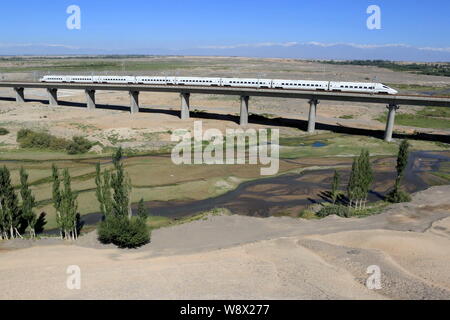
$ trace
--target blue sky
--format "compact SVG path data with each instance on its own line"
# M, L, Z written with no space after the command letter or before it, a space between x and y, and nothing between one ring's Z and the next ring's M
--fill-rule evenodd
M73 0L69 1L41 0L29 1L2 1L0 8L0 44L55 44L87 48L131 49L136 48L156 48L179 49L213 46L264 43L305 42L375 44L405 44L420 47L450 48L450 0L415 1L397 0L285 0L274 1L258 0L119 0ZM366 8L372 4L380 5L382 12L382 30L367 30L366 25ZM81 30L67 30L66 25L67 14L66 8L73 3L81 8Z

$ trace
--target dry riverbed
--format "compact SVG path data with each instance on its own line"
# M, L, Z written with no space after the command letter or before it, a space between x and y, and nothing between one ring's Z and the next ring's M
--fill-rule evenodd
M393 299L450 299L450 277L448 270L450 259L450 186L438 186L415 194L411 203L390 206L384 213L366 218L345 219L332 216L322 220L307 220L288 218L258 218L235 215L212 216L207 219L153 231L151 243L137 250L122 250L99 244L93 232L81 238L75 243L64 243L56 239L49 239L32 242L18 240L0 243L0 286L5 289L0 292L1 299L232 299ZM382 276L382 290L369 290L365 286L367 266L379 265ZM78 265L81 269L82 282L80 290L69 290L66 286L66 270L69 265Z

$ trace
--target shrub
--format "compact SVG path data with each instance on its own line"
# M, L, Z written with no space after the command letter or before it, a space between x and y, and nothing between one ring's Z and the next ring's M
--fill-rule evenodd
M411 196L407 193L401 190L395 189L394 190L387 194L385 200L392 203L400 203L407 202L411 201Z
M109 216L105 221L101 222L98 228L98 237L99 241L105 244L109 244L111 243L116 245L120 248L137 248L150 242L150 232L144 220L139 218L134 217L130 219L127 217L121 217Z
M46 132L39 132L33 131L29 129L21 129L17 134L17 140L22 148L50 149L53 150L64 150L71 154L75 154L86 153L92 147L93 143L83 137L79 137L77 136L73 137L71 141L63 138L59 138L52 135Z
M36 148L43 149L50 148L52 137L50 134L43 132L32 132L32 131L24 134L22 138L17 140L20 144L20 147L25 148Z
M17 134L17 141L20 142L20 140L21 140L26 137L30 134L34 132L33 131L29 129L20 129Z
M317 218L316 213L312 210L308 209L304 209L300 211L298 216L299 218L308 219L312 219Z
M325 206L319 210L316 214L318 216L323 218L324 217L331 215L336 215L342 217L346 217L346 218L351 216L351 210L349 207L341 205L328 205L330 206Z
M83 137L78 136L74 136L71 142L67 145L66 149L69 155L70 154L78 154L85 153L89 151L93 145L93 143L85 138Z
M0 136L9 134L9 132L6 128L0 127Z

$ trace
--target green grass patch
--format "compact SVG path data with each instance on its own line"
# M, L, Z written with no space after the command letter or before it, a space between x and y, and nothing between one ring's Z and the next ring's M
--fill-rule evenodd
M438 177L446 180L450 182L450 173L438 172L432 172L432 174Z
M429 117L445 118L449 118L450 120L450 108L446 107L428 107L417 112L417 115Z
M338 117L341 119L354 119L354 115L342 115Z
M445 129L450 129L450 120L443 118L434 118L417 114L397 114L395 118L395 123L399 125L409 126L422 128ZM385 123L387 120L387 111L385 113L379 116L376 120Z

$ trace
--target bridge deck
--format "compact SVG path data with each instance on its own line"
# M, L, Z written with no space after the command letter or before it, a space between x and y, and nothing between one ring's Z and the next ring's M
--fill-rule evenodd
M160 92L186 93L197 94L235 95L240 96L253 96L283 98L308 99L372 103L396 105L440 106L446 107L450 107L450 97L441 97L406 95L392 95L372 94L350 93L336 92L291 90L247 88L223 87L181 86L183 85L150 85L128 84L96 84L64 83L15 82L0 82L0 87L21 88L47 88L81 90L139 91Z

